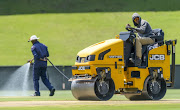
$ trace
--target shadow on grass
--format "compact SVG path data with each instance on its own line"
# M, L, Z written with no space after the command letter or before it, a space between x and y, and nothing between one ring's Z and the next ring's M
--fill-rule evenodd
M77 13L96 12L126 12L145 11L175 11L180 10L179 3L180 5L180 1L178 0L0 0L0 15L6 15L23 14L27 14L46 13Z

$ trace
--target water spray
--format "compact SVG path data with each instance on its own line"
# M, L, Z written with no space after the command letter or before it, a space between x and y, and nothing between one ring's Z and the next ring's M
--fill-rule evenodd
M17 70L13 72L5 83L0 89L3 92L0 95L1 96L28 96L29 84L29 73L30 63L27 63L25 64L17 69Z
M60 73L68 80L70 79L62 72L50 61L47 57L47 59L56 70Z

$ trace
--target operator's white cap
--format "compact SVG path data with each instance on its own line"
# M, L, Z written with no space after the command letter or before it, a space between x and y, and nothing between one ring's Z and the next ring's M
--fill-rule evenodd
M35 40L39 39L39 37L38 39L36 35L32 35L28 41L29 42L33 40Z

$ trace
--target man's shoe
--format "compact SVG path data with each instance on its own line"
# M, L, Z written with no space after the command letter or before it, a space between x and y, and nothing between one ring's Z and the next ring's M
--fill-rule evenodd
M36 91L32 96L40 96L40 93L39 95Z
M49 96L53 96L55 92L55 88L52 88L50 92Z
M136 64L136 66L141 66L141 62L142 62L140 58L136 58L136 62L135 60Z

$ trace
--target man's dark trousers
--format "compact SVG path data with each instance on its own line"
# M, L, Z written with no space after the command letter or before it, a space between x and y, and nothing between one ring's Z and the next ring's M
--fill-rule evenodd
M39 77L41 77L42 81L49 90L52 90L53 87L47 78L46 73L47 67L40 67L36 68L33 68L33 77L34 87L36 95L40 95L39 86Z

